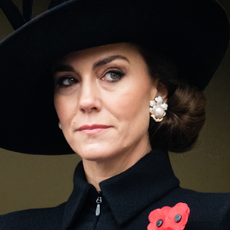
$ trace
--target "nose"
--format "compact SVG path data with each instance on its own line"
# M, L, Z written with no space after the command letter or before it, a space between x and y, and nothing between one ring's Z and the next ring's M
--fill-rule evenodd
M100 93L97 85L95 81L83 81L82 84L80 92L79 104L79 108L81 112L86 113L90 113L94 111L100 111L101 109Z

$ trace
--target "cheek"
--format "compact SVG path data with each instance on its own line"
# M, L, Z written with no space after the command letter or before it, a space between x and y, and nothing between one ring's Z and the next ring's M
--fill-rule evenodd
M110 108L111 113L115 116L120 125L120 129L122 128L128 136L128 134L126 133L139 132L139 129L144 129L144 130L148 129L149 121L149 110L150 92L150 88L145 85L144 86L136 87L136 88L132 87L131 86L132 90L128 89L127 90L117 94L114 98L113 96L113 101L111 101L107 104L111 107Z
M59 119L62 124L68 123L74 115L76 111L76 103L74 103L74 101L67 97L65 97L54 95L54 105Z

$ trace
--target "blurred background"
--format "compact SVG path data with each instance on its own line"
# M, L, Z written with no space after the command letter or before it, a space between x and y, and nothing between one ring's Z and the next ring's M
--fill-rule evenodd
M221 65L208 86L205 90L205 94L208 100L207 109L207 120L195 148L191 151L181 154L170 153L170 157L176 176L180 179L182 187L191 189L202 192L230 192L230 92L230 46ZM31 208L50 207L55 206L67 200L72 190L73 185L72 181L74 170L80 159L77 155L55 156L46 156L28 155L0 149L0 214L4 214L13 211ZM14 31L0 9L0 41ZM46 9L49 3L49 0L34 0L34 15L38 15ZM220 0L219 2L224 6L230 19L230 0ZM13 0L20 8L21 0Z

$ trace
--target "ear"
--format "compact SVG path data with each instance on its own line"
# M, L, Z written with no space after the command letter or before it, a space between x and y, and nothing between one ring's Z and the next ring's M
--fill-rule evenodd
M155 96L160 96L162 97L164 102L166 103L168 98L168 91L165 85L160 81L158 81L157 91L157 95Z
M168 98L167 99L168 95L168 91L166 87L159 79L155 79L154 82L151 94L151 100L155 99L156 97L161 96L163 99L164 103L166 103Z

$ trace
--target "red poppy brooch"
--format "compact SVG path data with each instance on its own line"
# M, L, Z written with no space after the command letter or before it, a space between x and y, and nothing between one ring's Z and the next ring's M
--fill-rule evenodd
M188 215L189 217L190 210L187 204L183 203L179 203L174 206L173 208L166 206L160 209L153 210L149 215L149 220L150 222L147 228L147 230L183 230L188 220Z

